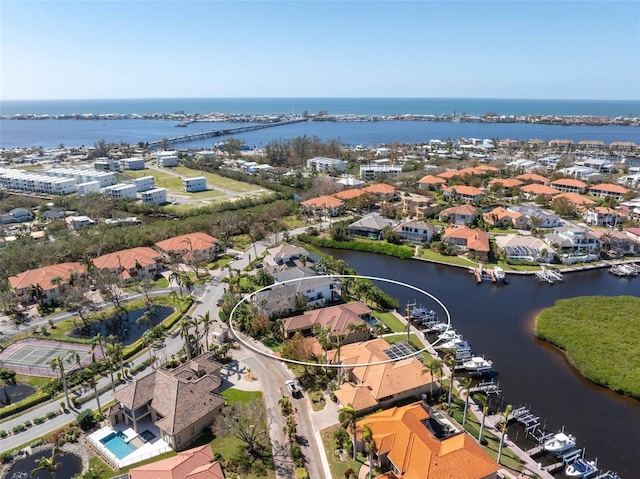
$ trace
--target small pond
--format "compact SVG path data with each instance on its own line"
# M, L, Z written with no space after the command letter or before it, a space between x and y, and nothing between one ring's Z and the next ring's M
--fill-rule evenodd
M118 315L77 328L72 333L74 337L93 338L98 332L103 336L115 335L125 346L132 344L140 338L144 332L159 324L174 312L174 308L167 306L158 306L153 308L148 322L137 322L148 309L142 308L131 311L126 314Z
M10 384L0 386L0 406L5 406L17 402L37 392L37 388L27 384L19 383L14 385Z
M51 458L51 449L46 449L16 461L6 475L6 479L51 479L51 475L45 471L39 471L32 476L29 474L32 470L38 467L37 460L44 457ZM61 463L55 474L55 479L71 479L74 475L79 474L82 470L82 461L80 457L71 453L57 451L55 458L55 462Z

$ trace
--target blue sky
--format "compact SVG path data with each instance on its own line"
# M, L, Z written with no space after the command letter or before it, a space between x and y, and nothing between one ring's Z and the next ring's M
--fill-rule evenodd
M588 99L640 99L640 1L501 2L301 1L226 2L222 1L71 1L0 1L0 95L2 99L229 97L414 97Z

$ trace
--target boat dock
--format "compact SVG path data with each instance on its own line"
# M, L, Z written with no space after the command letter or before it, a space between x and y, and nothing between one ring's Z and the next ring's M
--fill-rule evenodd
M195 133L146 142L150 148L158 147L165 143L169 144L180 143L190 141L200 140L222 136L232 135L250 131L286 125L293 124L301 122L308 121L306 118L296 118L288 120L264 123L253 125L227 129L217 130L212 130L203 132Z
M499 388L499 384L494 383L493 379L490 381L484 381L479 383L474 387L469 390L471 394L480 392L484 393L488 395L500 395L503 391Z
M473 274L476 279L477 283L486 282L491 282L495 283L496 279L494 274L492 270L483 270L482 265L477 268L470 268L469 271Z
M535 276L537 277L540 282L546 282L550 284L554 284L554 283L563 281L563 275L559 271L543 268L539 271L535 272Z
M640 271L640 265L633 263L629 263L627 264L620 264L612 266L609 270L609 273L619 277L633 277L637 276Z

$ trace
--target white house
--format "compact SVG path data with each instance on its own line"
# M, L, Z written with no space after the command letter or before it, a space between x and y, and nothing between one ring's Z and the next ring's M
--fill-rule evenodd
M80 230L84 227L91 226L95 225L95 221L87 216L69 216L64 219L70 229L76 231Z
M206 177L202 176L203 177L185 178L183 180L183 187L186 192L195 192L206 191L207 187Z
M322 157L315 157L307 160L307 168L314 171L325 173L329 173L333 172L342 173L346 170L346 162L342 160L330 158Z
M141 192L141 198L143 203L154 204L158 205L163 204L167 202L167 190L164 188L154 188L149 190Z
M400 224L395 227L393 231L397 232L401 239L410 243L423 244L431 242L434 235L438 232L438 228L433 225L423 221L411 220Z
M178 157L176 151L165 151L156 153L156 158L158 166L165 167L173 167L178 166Z
M364 180L371 180L379 178L387 178L392 179L398 177L402 172L402 167L400 166L388 164L383 164L373 163L375 164L363 165L360 166L360 177Z
M523 236L515 234L508 234L506 235L495 235L495 241L499 251L503 253L506 259L512 261L540 262L545 263L550 263L553 259L555 253L554 249L542 240L533 236Z
M588 229L571 226L564 226L553 229L555 231L544 236L544 241L555 249L558 255L564 264L570 264L578 262L596 261L599 257L600 242Z
M137 192L143 192L149 190L153 188L155 184L155 178L152 176L146 176L139 178L134 178L131 182L136 186Z
M117 200L121 200L129 198L136 199L137 187L133 184L128 184L120 183L102 189L103 194L107 195Z
M145 162L144 158L140 157L133 157L129 158L121 159L119 163L122 170L145 170Z
M76 191L79 196L84 196L90 194L96 194L100 193L100 181L89 181L91 182L86 182L78 184L76 188Z

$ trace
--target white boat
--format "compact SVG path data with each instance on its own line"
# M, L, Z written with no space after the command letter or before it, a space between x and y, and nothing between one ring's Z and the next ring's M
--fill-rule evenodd
M452 329L449 329L438 335L438 340L441 341L448 341L454 339L461 339L462 336Z
M468 342L460 338L455 338L440 344L436 345L434 349L450 350L454 349L460 351L471 351L470 345Z
M473 357L467 361L463 362L463 366L468 372L475 373L485 373L491 371L492 367L492 360L487 360L482 357L477 357Z
M421 308L415 308L410 311L410 318L413 319L425 322L426 321L431 321L435 320L436 316L436 312L427 308L419 307Z
M500 267L496 266L495 268L494 266L493 272L496 282L501 283L505 283L506 281L506 274L504 270Z
M556 434L550 439L545 442L544 446L544 450L548 452L556 453L560 453L566 451L575 447L576 442L575 437L570 434L565 434L561 432Z
M582 458L577 460L573 463L569 465L565 468L565 475L569 477L573 477L585 479L589 479L590 478L597 473L597 466L595 461L588 461Z
M433 332L440 333L444 332L450 329L450 325L446 323L437 323L432 326L431 329Z

